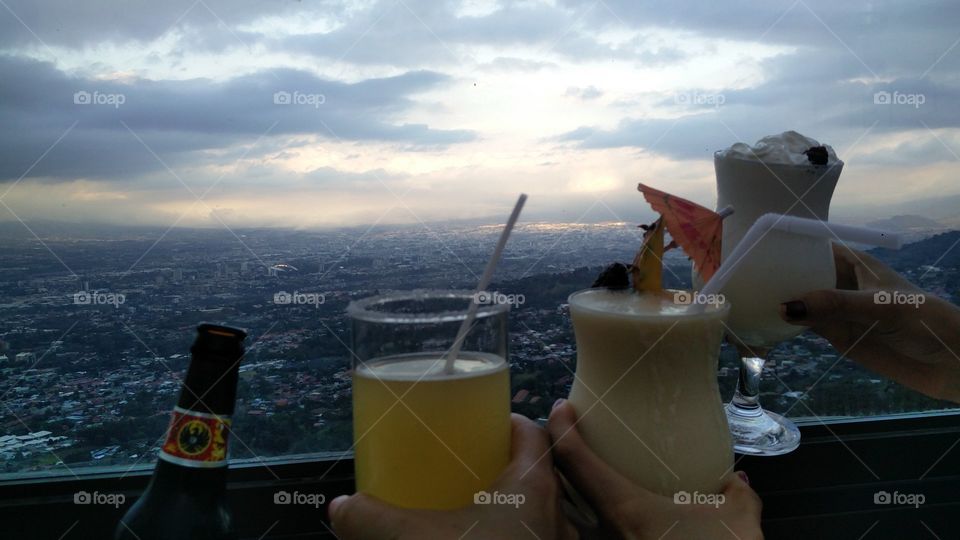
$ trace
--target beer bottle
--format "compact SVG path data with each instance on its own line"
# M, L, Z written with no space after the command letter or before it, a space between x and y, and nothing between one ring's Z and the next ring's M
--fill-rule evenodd
M247 334L239 329L202 323L197 329L198 334L191 350L192 357L153 476L146 490L117 525L114 536L116 540L137 539L228 539L234 537L231 514L226 502L227 440L230 429L230 417L234 410L239 364L244 352L242 342Z

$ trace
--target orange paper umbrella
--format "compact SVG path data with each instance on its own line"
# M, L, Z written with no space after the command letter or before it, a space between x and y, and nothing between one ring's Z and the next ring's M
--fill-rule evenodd
M728 207L718 213L690 201L639 183L638 189L655 211L661 214L668 232L674 240L693 261L694 268L701 276L704 281L709 280L721 263L722 219L733 211Z

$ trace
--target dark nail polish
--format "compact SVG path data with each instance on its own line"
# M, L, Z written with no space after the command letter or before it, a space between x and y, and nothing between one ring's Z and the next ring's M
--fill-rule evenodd
M795 300L781 304L784 306L784 313L787 319L792 320L805 320L807 315L807 309L805 304L803 301Z
M736 471L736 473L748 486L750 483L748 476L745 471Z

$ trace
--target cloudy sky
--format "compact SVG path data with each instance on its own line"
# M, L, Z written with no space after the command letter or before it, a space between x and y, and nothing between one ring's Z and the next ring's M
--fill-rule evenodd
M635 0L453 1L436 0L294 1L208 0L129 1L0 0L0 220L53 220L195 226L243 225L317 226L398 223L506 215L520 190L530 194L526 218L550 220L632 220L642 205L634 187L638 179L709 205L714 203L712 151L792 128L834 146L846 163L834 206L878 205L960 194L960 45L960 5L952 1L850 2L811 0L648 2ZM875 103L877 92L888 92L893 103Z

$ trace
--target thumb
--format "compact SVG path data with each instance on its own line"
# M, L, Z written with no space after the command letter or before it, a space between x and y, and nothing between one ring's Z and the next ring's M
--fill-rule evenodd
M724 503L729 502L737 514L750 516L753 521L759 523L761 518L762 506L762 501L759 496L750 486L746 478L745 473L731 473L726 478L721 492L725 496Z
M556 464L576 490L588 500L595 509L609 521L618 522L614 511L627 501L639 498L647 499L653 496L635 485L608 465L590 449L576 428L577 414L572 405L566 400L558 400L551 412L547 427L554 445L553 451Z
M330 521L338 536L346 540L377 540L387 538L397 538L404 529L408 519L408 512L383 502L376 498L360 493L350 496L340 496L331 501L328 508Z
M870 325L877 321L889 324L895 322L899 317L901 304L890 303L890 291L855 291L828 289L810 292L780 305L780 317L792 324L815 327L832 322L851 322Z

